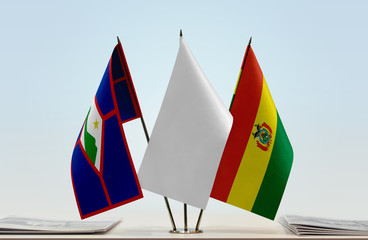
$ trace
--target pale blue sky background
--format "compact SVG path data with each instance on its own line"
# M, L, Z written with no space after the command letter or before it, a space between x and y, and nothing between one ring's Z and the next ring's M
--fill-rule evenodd
M0 117L0 216L13 215L56 217L63 214L72 218L79 218L70 178L70 159L75 141L104 71L118 35L121 39L148 129L152 130L169 80L179 46L179 29L183 29L185 39L204 71L226 105L229 105L248 40L253 35L252 45L262 69L294 150L294 164L278 216L289 213L331 217L368 219L368 156L367 70L368 42L368 1L212 1L0 1ZM166 212L161 196L144 191L145 198L97 217L122 216L127 212ZM138 120L125 126L135 165L139 167L147 144ZM206 212L252 214L211 199Z

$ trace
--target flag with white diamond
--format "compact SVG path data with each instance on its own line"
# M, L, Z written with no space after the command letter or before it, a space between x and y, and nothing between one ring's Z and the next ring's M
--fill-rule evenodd
M133 201L143 197L141 189L128 147L123 127L123 123L141 117L141 112L122 47L120 43L115 47L92 104L88 112L75 146L72 157L71 172L74 191L79 211L82 219L86 218Z

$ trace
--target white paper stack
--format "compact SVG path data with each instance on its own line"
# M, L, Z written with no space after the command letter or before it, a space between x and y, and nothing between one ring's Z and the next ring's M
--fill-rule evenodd
M339 220L322 218L308 217L299 216L293 215L288 215L280 218L280 223L285 227L294 233L298 235L341 235L350 236L363 236L368 235L368 221L359 221Z
M77 234L86 233L99 233L106 232L118 223L119 223L119 220L111 220L89 221L73 221L53 220L39 219L33 218L11 217L7 217L0 220L0 234L12 234L16 233L31 234L66 234L79 233Z

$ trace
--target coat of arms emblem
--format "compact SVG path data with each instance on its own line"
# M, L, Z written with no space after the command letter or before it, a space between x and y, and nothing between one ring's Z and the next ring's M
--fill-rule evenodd
M257 147L264 151L267 151L272 141L272 130L270 126L267 123L263 122L264 123L253 125L256 127L256 131L254 134L252 131L252 135L253 135L255 140L256 140Z

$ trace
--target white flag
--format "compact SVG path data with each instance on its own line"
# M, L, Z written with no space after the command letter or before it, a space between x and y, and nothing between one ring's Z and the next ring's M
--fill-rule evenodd
M168 87L147 148L138 175L142 188L205 210L209 198L222 154L232 125L232 117L228 110L217 94L205 75L181 36L179 50L175 64Z

